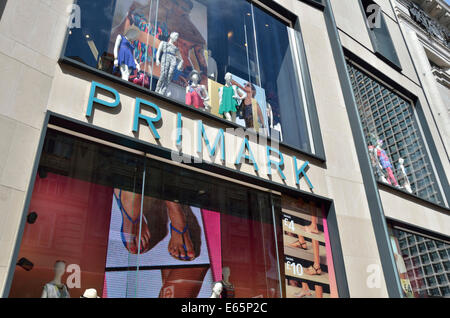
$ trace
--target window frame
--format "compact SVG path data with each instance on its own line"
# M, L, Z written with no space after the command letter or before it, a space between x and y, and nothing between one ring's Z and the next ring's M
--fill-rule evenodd
M443 204L439 204L389 184L374 179L379 188L389 189L389 191L403 195L440 208L450 212L450 189L444 186L446 181L445 176L445 172L443 168L428 126L429 125L423 112L421 104L418 97L409 92L394 81L378 71L358 57L346 50L346 60L353 65L359 70L393 91L411 104L410 105L414 118L419 129L418 129L423 141L425 152L429 159L432 171L435 177L437 183L437 189L441 194L443 200ZM364 128L361 122L361 129L365 129Z

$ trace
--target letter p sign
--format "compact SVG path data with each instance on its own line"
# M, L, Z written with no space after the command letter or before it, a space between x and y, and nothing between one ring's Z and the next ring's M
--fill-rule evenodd
M118 93L115 89L112 88L94 81L93 81L91 85L91 88L86 113L86 117L90 117L92 114L93 107L94 103L95 103L108 107L113 108L118 106L120 102L120 97ZM100 99L96 96L96 92L97 88L100 88L114 95L114 101L110 102Z

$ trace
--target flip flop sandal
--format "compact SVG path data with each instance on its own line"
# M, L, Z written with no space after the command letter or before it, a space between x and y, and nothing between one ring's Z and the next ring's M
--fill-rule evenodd
M184 228L183 231L180 231L173 226L171 222L170 225L170 229L181 235L183 242L183 248L186 256L182 257L179 254L178 258L173 256L175 258L184 261L189 261L194 260L187 256L187 254L188 252L186 246L184 236L187 230L190 237L189 229L187 224ZM172 236L172 231L171 234Z
M137 254L130 251L128 246L128 242L135 238L137 236L132 234L127 234L128 240L126 239L124 231L124 216L134 225L138 224L139 220L140 219L138 219L134 221L132 219L129 215L124 208L122 204L121 197L122 190L119 190L119 196L118 198L114 192L114 196L121 212L122 218L122 223L120 233L121 231L121 239L124 246L128 251L134 254ZM146 218L143 214L143 218L146 224L148 225L148 223ZM141 249L140 253L144 252L141 247Z
M321 275L322 273L322 271L319 264L319 268L316 269L313 264L312 266L311 266L307 268L308 270L308 272L314 271L314 273L310 274L312 273L307 273L310 275Z
M302 250L307 250L308 248L307 249L307 244L306 242L302 243L301 243L299 241L289 244L290 247L304 249Z
M315 232L311 231L307 226L303 226L304 231L311 234L315 234L317 235L321 233L319 231Z

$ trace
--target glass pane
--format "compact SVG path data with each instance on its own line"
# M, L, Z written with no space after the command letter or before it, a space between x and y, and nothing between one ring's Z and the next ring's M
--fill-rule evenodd
M142 214L142 253L139 254L137 279L133 282L137 297L185 298L200 297L210 297L216 282L221 282L224 291L218 293L222 298L261 297L280 297L276 249L270 202L268 194L250 190L184 169L149 160L146 162L145 185ZM124 297L120 286L126 283L123 277L128 275L129 269L112 267L107 268L106 284L108 288L108 297ZM118 262L121 256L115 251L107 251L113 261Z
M83 14L81 29L74 28L69 32L65 56L171 98L190 107L194 107L272 137L309 152L314 151L302 76L300 72L300 35L281 20L245 0L147 0L99 1L79 0L78 4Z
M126 245L131 247L136 240L136 230L130 231L133 235L121 236L121 231L111 232L110 224L117 225L111 221L111 211L116 209L118 198L136 198L131 205L124 204L124 212L119 214L117 226L123 226L124 229L135 228L128 220L137 218L140 213L139 196L142 186L143 160L127 153L72 137L52 130L48 130L30 205L29 214L23 237L11 290L10 297L78 298L83 295L86 289L94 288L99 296L103 296L106 292L104 288L105 266L108 260L107 250ZM128 283L135 280L137 256L135 252L123 255L121 266L129 270L129 275L124 278L127 283L121 291L130 298L135 295L135 290ZM122 189L122 194L118 193L115 189Z
M354 87L368 80L375 86L386 90L392 100L402 100L401 106L403 113L408 116L409 120L408 128L392 136L392 119L397 120L406 124L406 120L401 119L395 112L389 113L386 124L378 131L369 127L375 127L374 123L383 119L373 111L364 109L364 105L369 104L380 112L387 109L390 105L391 101L373 104L365 98L356 97L359 112L368 147L374 173L378 181L388 184L433 202L443 204L443 199L425 145L419 126L415 119L414 109L411 103L367 74L361 71L349 62L347 65L350 77ZM354 88L355 94L359 91L359 88ZM410 144L406 148L401 145Z
M410 233L397 229L390 228L391 238L391 242L398 271L404 294L407 297L423 297L434 296L443 297L447 296L447 290L450 286L449 282L446 277L446 274L450 273L450 269L445 267L445 263L448 263L448 256L443 257L437 252L425 251L420 257L420 261L410 262L411 253L411 249L424 244L418 242L425 242L426 246L438 244L442 246L437 251L443 251L450 246L446 242L435 240L415 234ZM401 244L401 243L408 235L410 239L410 248ZM430 259L433 259L433 264L430 263ZM443 288L435 288L439 286Z

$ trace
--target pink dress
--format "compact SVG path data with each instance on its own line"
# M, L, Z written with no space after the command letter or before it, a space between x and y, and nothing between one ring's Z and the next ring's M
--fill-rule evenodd
M188 91L186 94L185 101L187 105L192 106L193 106L198 109L199 108L204 108L204 104L200 94L201 88L202 87L194 87L190 86Z

